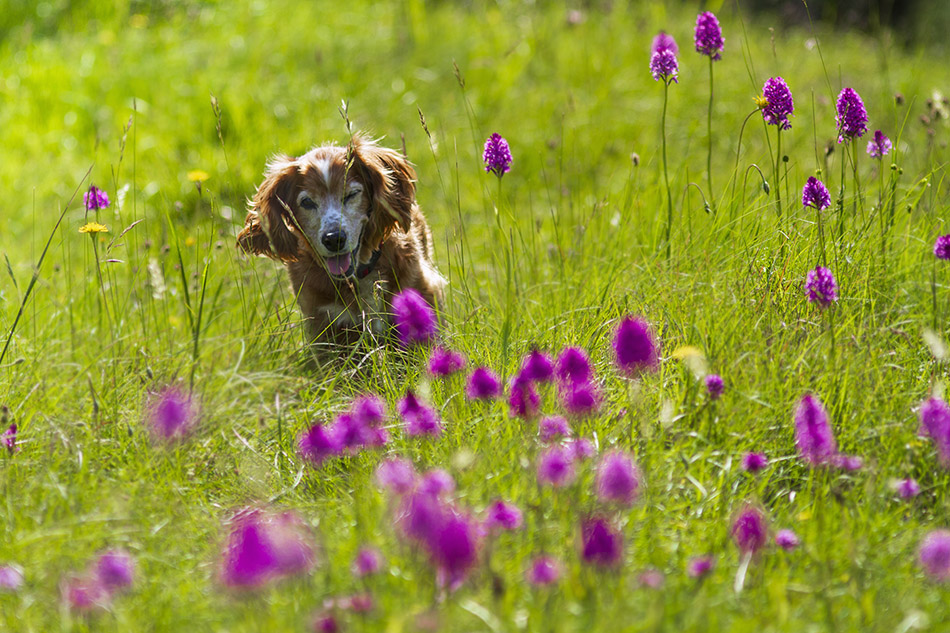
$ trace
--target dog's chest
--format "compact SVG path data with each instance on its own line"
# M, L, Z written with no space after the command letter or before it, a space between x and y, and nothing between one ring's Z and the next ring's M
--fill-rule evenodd
M321 309L333 326L341 328L358 328L369 327L375 334L382 334L386 318L382 299L383 289L377 285L380 280L379 274L370 274L365 278L354 283L353 293L346 293L350 296L345 301L341 296L329 303L322 305Z

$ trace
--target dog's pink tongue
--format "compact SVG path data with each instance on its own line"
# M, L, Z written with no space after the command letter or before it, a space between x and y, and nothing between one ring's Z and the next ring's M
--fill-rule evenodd
M331 274L340 276L345 274L350 268L350 253L343 254L331 257L326 260L328 269Z

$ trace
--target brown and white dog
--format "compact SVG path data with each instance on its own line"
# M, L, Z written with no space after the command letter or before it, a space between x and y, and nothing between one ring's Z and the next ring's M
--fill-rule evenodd
M404 288L414 288L434 307L441 299L445 280L433 266L431 232L415 201L415 170L402 155L358 134L346 148L331 144L317 147L300 157L278 156L269 162L264 179L249 204L250 209L237 243L245 252L267 256L285 264L311 341L319 339L351 343L367 328L379 335L388 321L391 297Z

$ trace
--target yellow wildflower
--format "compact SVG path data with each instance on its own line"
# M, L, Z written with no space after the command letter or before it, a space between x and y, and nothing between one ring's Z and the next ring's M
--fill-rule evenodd
M192 170L187 173L187 179L192 182L203 182L209 179L210 175L206 172L202 170Z
M759 109L763 109L769 105L768 99L763 95L753 97L753 99Z
M108 232L108 228L106 226L96 222L90 222L80 227L79 232L82 233L99 233Z

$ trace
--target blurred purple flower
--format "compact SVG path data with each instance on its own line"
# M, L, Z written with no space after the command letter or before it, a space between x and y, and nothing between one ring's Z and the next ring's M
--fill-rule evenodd
M793 550L799 546L800 542L798 537L791 529L782 529L777 532L775 536L775 544L784 550L789 551Z
M298 441L298 451L302 457L315 466L319 466L326 460L341 453L342 445L334 430L321 424L315 424L308 431L301 435Z
M867 130L868 116L864 104L857 92L848 86L842 90L838 97L836 104L836 122L839 134L838 143L863 136Z
M550 382L554 377L554 365L549 356L540 351L535 349L525 356L523 360L520 372L520 376L529 381L534 382Z
M464 580L470 569L478 562L478 529L475 521L462 513L452 512L436 531L428 548L437 569L439 584L447 587L453 592Z
M650 62L650 71L652 76L655 81L662 81L666 84L673 82L678 83L678 64L676 56L671 50L667 49L653 53Z
M796 443L799 454L803 461L812 466L817 466L830 462L837 453L837 446L826 411L819 400L810 394L806 394L800 401L795 412L795 425Z
M602 456L597 468L596 483L598 498L603 503L617 503L623 506L630 506L640 494L641 482L640 474L631 456L621 451L611 451Z
M222 559L222 579L225 585L235 588L256 588L279 578L304 572L311 568L315 559L313 548L309 543L303 523L292 512L270 515L258 510L242 512L234 521Z
M812 207L820 211L829 207L831 203L831 199L830 194L823 182L814 177L809 177L803 188L802 197L802 204L806 207Z
M556 375L559 381L574 383L587 382L591 380L593 373L588 355L582 348L567 347L558 355L556 366Z
M897 490L899 496L903 499L910 499L916 497L920 492L920 487L916 480L912 478L906 478L897 482L896 490Z
M936 241L933 250L934 254L938 259L945 260L950 260L950 234L939 236Z
M623 538L619 532L614 531L606 519L597 517L586 520L581 527L581 558L584 563L602 567L613 567L619 563L623 553Z
M392 306L395 326L400 340L403 345L422 344L429 342L437 335L438 325L434 310L415 289L407 288L393 297Z
M447 376L462 370L466 364L466 360L465 356L457 352L439 347L437 347L431 352L428 364L428 370L430 374L437 376Z
M87 612L99 608L104 608L108 606L111 596L104 586L102 586L94 576L87 574L67 576L61 583L61 593L64 601L69 608L81 612Z
M160 392L154 400L149 415L149 424L153 437L160 440L169 441L181 438L191 429L195 422L195 411L191 397L170 386Z
M747 472L755 474L766 468L768 461L766 457L763 453L747 452L742 459L742 469Z
M630 377L635 377L645 371L654 371L659 367L658 346L649 324L643 319L636 317L626 317L620 323L616 331L613 341L616 363L621 372Z
M521 510L514 505L498 499L486 508L486 525L489 529L514 530L520 528L523 523L523 516Z
M656 569L646 569L638 575L637 582L640 586L651 589L658 590L662 588L665 582L665 578L662 572Z
M660 31L653 39L651 45L651 54L664 50L670 50L672 53L677 54L679 49L672 35L669 34L664 31Z
M562 564L556 559L549 556L538 556L532 560L529 568L527 574L528 581L532 584L538 586L543 586L550 585L558 581L562 572Z
M412 463L408 459L397 457L392 457L382 461L377 467L374 476L378 486L400 496L412 490L416 483L416 473Z
M432 541L446 518L447 512L443 504L437 496L420 491L414 491L404 497L397 516L397 524L405 536L411 540L424 546Z
M100 555L95 566L95 578L110 594L133 585L135 564L131 555L125 550L117 549L107 551Z
M22 572L17 566L9 565L4 565L0 567L0 590L15 591L19 589L23 583L23 576Z
M327 433L339 443L340 451L347 449L349 453L354 454L373 441L373 430L359 418L348 411L338 415L332 427Z
M718 400L724 391L724 382L721 376L717 374L710 374L705 377L704 381L709 398L713 401Z
M687 567L687 573L689 577L699 579L704 577L714 569L715 565L715 557L706 555L708 556L705 556L696 557L690 560Z
M537 476L540 484L549 484L555 487L563 487L573 482L575 475L574 461L572 452L565 447L559 446L552 446L543 451L539 456L537 464Z
M378 573L382 567L383 563L383 558L382 554L377 548L371 547L363 547L357 553L352 564L352 574L358 578L361 578Z
M856 471L861 469L864 464L863 459L859 456L847 455L838 453L832 457L831 464L835 467L847 471Z
M586 416L594 413L600 408L601 398L599 390L594 382L567 382L560 384L559 393L562 405L568 413L577 416Z
M938 529L928 533L922 542L919 551L919 560L926 573L935 581L946 581L950 576L950 531L943 529Z
M485 141L484 147L483 158L486 172L493 173L500 178L506 173L510 172L510 167L513 161L508 142L500 134L494 133Z
M744 554L754 554L766 544L768 534L768 527L763 513L755 506L747 505L735 518L730 533L738 549Z
M892 148L892 144L888 137L879 130L876 130L872 139L868 141L867 152L870 157L880 159L889 154Z
M398 404L398 411L405 424L406 432L409 436L427 435L436 436L440 435L443 429L439 415L434 409L424 404L417 398L412 390L408 390L405 396Z
M466 394L469 399L489 400L497 398L501 395L501 384L499 379L496 374L489 369L484 367L478 367L469 376L466 387Z
M110 201L106 192L93 185L91 185L88 190L84 193L83 198L84 206L87 211L95 211L101 209L109 208Z
M809 271L806 277L805 289L809 302L817 304L820 308L824 309L828 307L833 303L837 301L837 284L831 271L827 268L819 265L814 269Z
M10 455L12 455L20 450L17 444L17 434L18 428L16 423L11 423L9 427L0 436L0 441L7 450Z
M509 406L512 416L528 419L533 418L538 412L540 404L540 397L532 382L518 375L513 380L510 386L508 401Z
M337 620L334 615L327 613L320 613L313 619L312 629L314 633L338 633L340 629Z
M571 432L570 427L567 420L560 416L550 416L541 419L539 423L539 435L542 442L545 443L564 437L570 436Z
M941 399L933 397L923 402L920 408L919 414L921 434L931 439L936 446L941 462L945 465L950 464L950 406Z
M762 108L763 118L767 124L779 126L784 130L790 129L791 125L788 120L788 116L794 112L794 102L788 86L782 77L775 77L767 80L764 85L763 90L764 104Z
M425 493L430 494L437 497L450 494L455 491L456 485L455 481L451 475L443 469L435 468L428 471L421 476L418 487L419 491Z
M382 399L373 394L365 394L356 398L351 405L350 414L363 425L371 427L376 427L382 424L386 421L386 406Z
M699 14L697 17L694 34L695 50L701 54L708 56L711 60L716 61L721 60L721 53L724 48L724 42L720 25L718 20L714 14L708 11Z
M596 449L592 441L582 437L568 442L566 447L573 461L580 461L591 458L596 454Z

